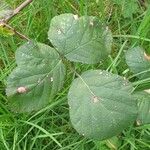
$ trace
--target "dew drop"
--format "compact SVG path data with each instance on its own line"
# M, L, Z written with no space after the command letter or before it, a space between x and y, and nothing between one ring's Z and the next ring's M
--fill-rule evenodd
M94 25L93 21L90 21L90 25L93 26Z
M57 30L57 31L59 35L62 33L60 29Z
M126 81L122 84L125 86L129 83Z
M106 31L110 30L109 29L107 25L106 27Z
M38 83L42 82L41 81L40 77L38 80Z
M52 76L50 79L52 83L54 79L53 78Z

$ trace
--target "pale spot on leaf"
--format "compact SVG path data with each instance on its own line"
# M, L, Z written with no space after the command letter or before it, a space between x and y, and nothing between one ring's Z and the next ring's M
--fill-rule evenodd
M41 81L40 77L38 80L38 83L42 82Z
M99 73L100 75L104 73L102 72L101 70Z
M150 94L150 89L146 89L148 90L143 90L146 92Z
M110 30L109 29L108 25L107 27L106 25L106 31Z
M24 87L19 87L18 89L17 87L17 92L20 93L24 93L28 90Z
M124 80L126 80L126 77L123 77Z
M95 103L99 102L99 100L97 96L94 96L93 99L94 104Z
M73 16L75 20L78 20L79 19L78 15L75 15Z
M136 123L139 127L141 125L141 121L140 120L136 120Z
M93 26L94 25L93 21L90 21L90 25Z
M50 79L52 83L54 79L53 78L52 76Z

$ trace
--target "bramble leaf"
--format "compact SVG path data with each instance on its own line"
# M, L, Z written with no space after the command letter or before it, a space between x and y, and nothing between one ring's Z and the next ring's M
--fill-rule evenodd
M137 121L137 125L139 125L150 124L150 94L149 94L145 92L139 92L135 94L135 96L138 100L138 112Z
M68 97L70 109L70 115L71 121L74 127L78 132L86 137L101 140L109 138L114 136L120 133L124 129L131 125L135 120L137 116L137 102L134 97L130 96L133 89L132 85L128 81L117 75L110 73L106 71L96 70L90 70L83 73L83 74L73 81L68 94Z
M105 26L95 17L89 16L85 16L78 18L78 16L77 15L69 14L63 14L58 16L57 16L52 19L50 27L48 34L49 39L51 42L63 56L65 56L68 60L76 62L80 62L84 63L91 64L97 63L106 58L107 56L111 51L112 40L112 36L110 30Z
M138 12L138 4L137 0L113 0L115 4L119 5L120 9L121 7L122 14L125 18L132 17L132 15Z
M57 52L52 48L46 45L39 43L32 42L28 42L23 45L17 49L16 54L16 56L17 68L13 70L13 71L9 76L7 82L7 86L6 93L8 97L11 108L17 112L29 112L35 110L37 110L43 107L47 104L49 103L49 102L61 88L63 84L65 75L65 67L62 62Z
M140 47L137 47L133 48L127 51L126 56L126 62L130 69L134 74L137 74L137 77L141 79L149 78L150 74L150 61L146 59L146 57L144 55L144 50Z

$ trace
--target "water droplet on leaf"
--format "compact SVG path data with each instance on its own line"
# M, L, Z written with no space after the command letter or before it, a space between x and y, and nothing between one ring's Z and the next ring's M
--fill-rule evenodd
M52 83L53 81L53 77L52 76L50 80L51 80Z
M94 25L93 21L90 21L90 25L93 26Z
M62 33L60 29L56 31L58 32L59 35Z

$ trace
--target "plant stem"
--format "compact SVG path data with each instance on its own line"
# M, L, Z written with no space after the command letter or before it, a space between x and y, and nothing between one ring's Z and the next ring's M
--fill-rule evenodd
M11 15L5 19L4 20L5 24L7 22L9 22L9 20L10 20L15 16L22 10L32 2L34 0L27 0L25 1L14 10L12 15Z
M5 23L2 24L12 31L21 38L26 40L29 41L31 40L28 38L28 37L17 31L12 27L9 25Z
M26 40L29 41L30 41L30 39L21 33L15 30L14 28L7 24L11 19L15 16L22 10L32 2L34 0L26 0L16 8L13 12L13 14L8 17L4 19L0 20L0 26L5 26L12 31L21 38Z
M136 39L144 41L150 42L150 39L148 38L146 38L134 35L113 35L113 38L127 38Z

